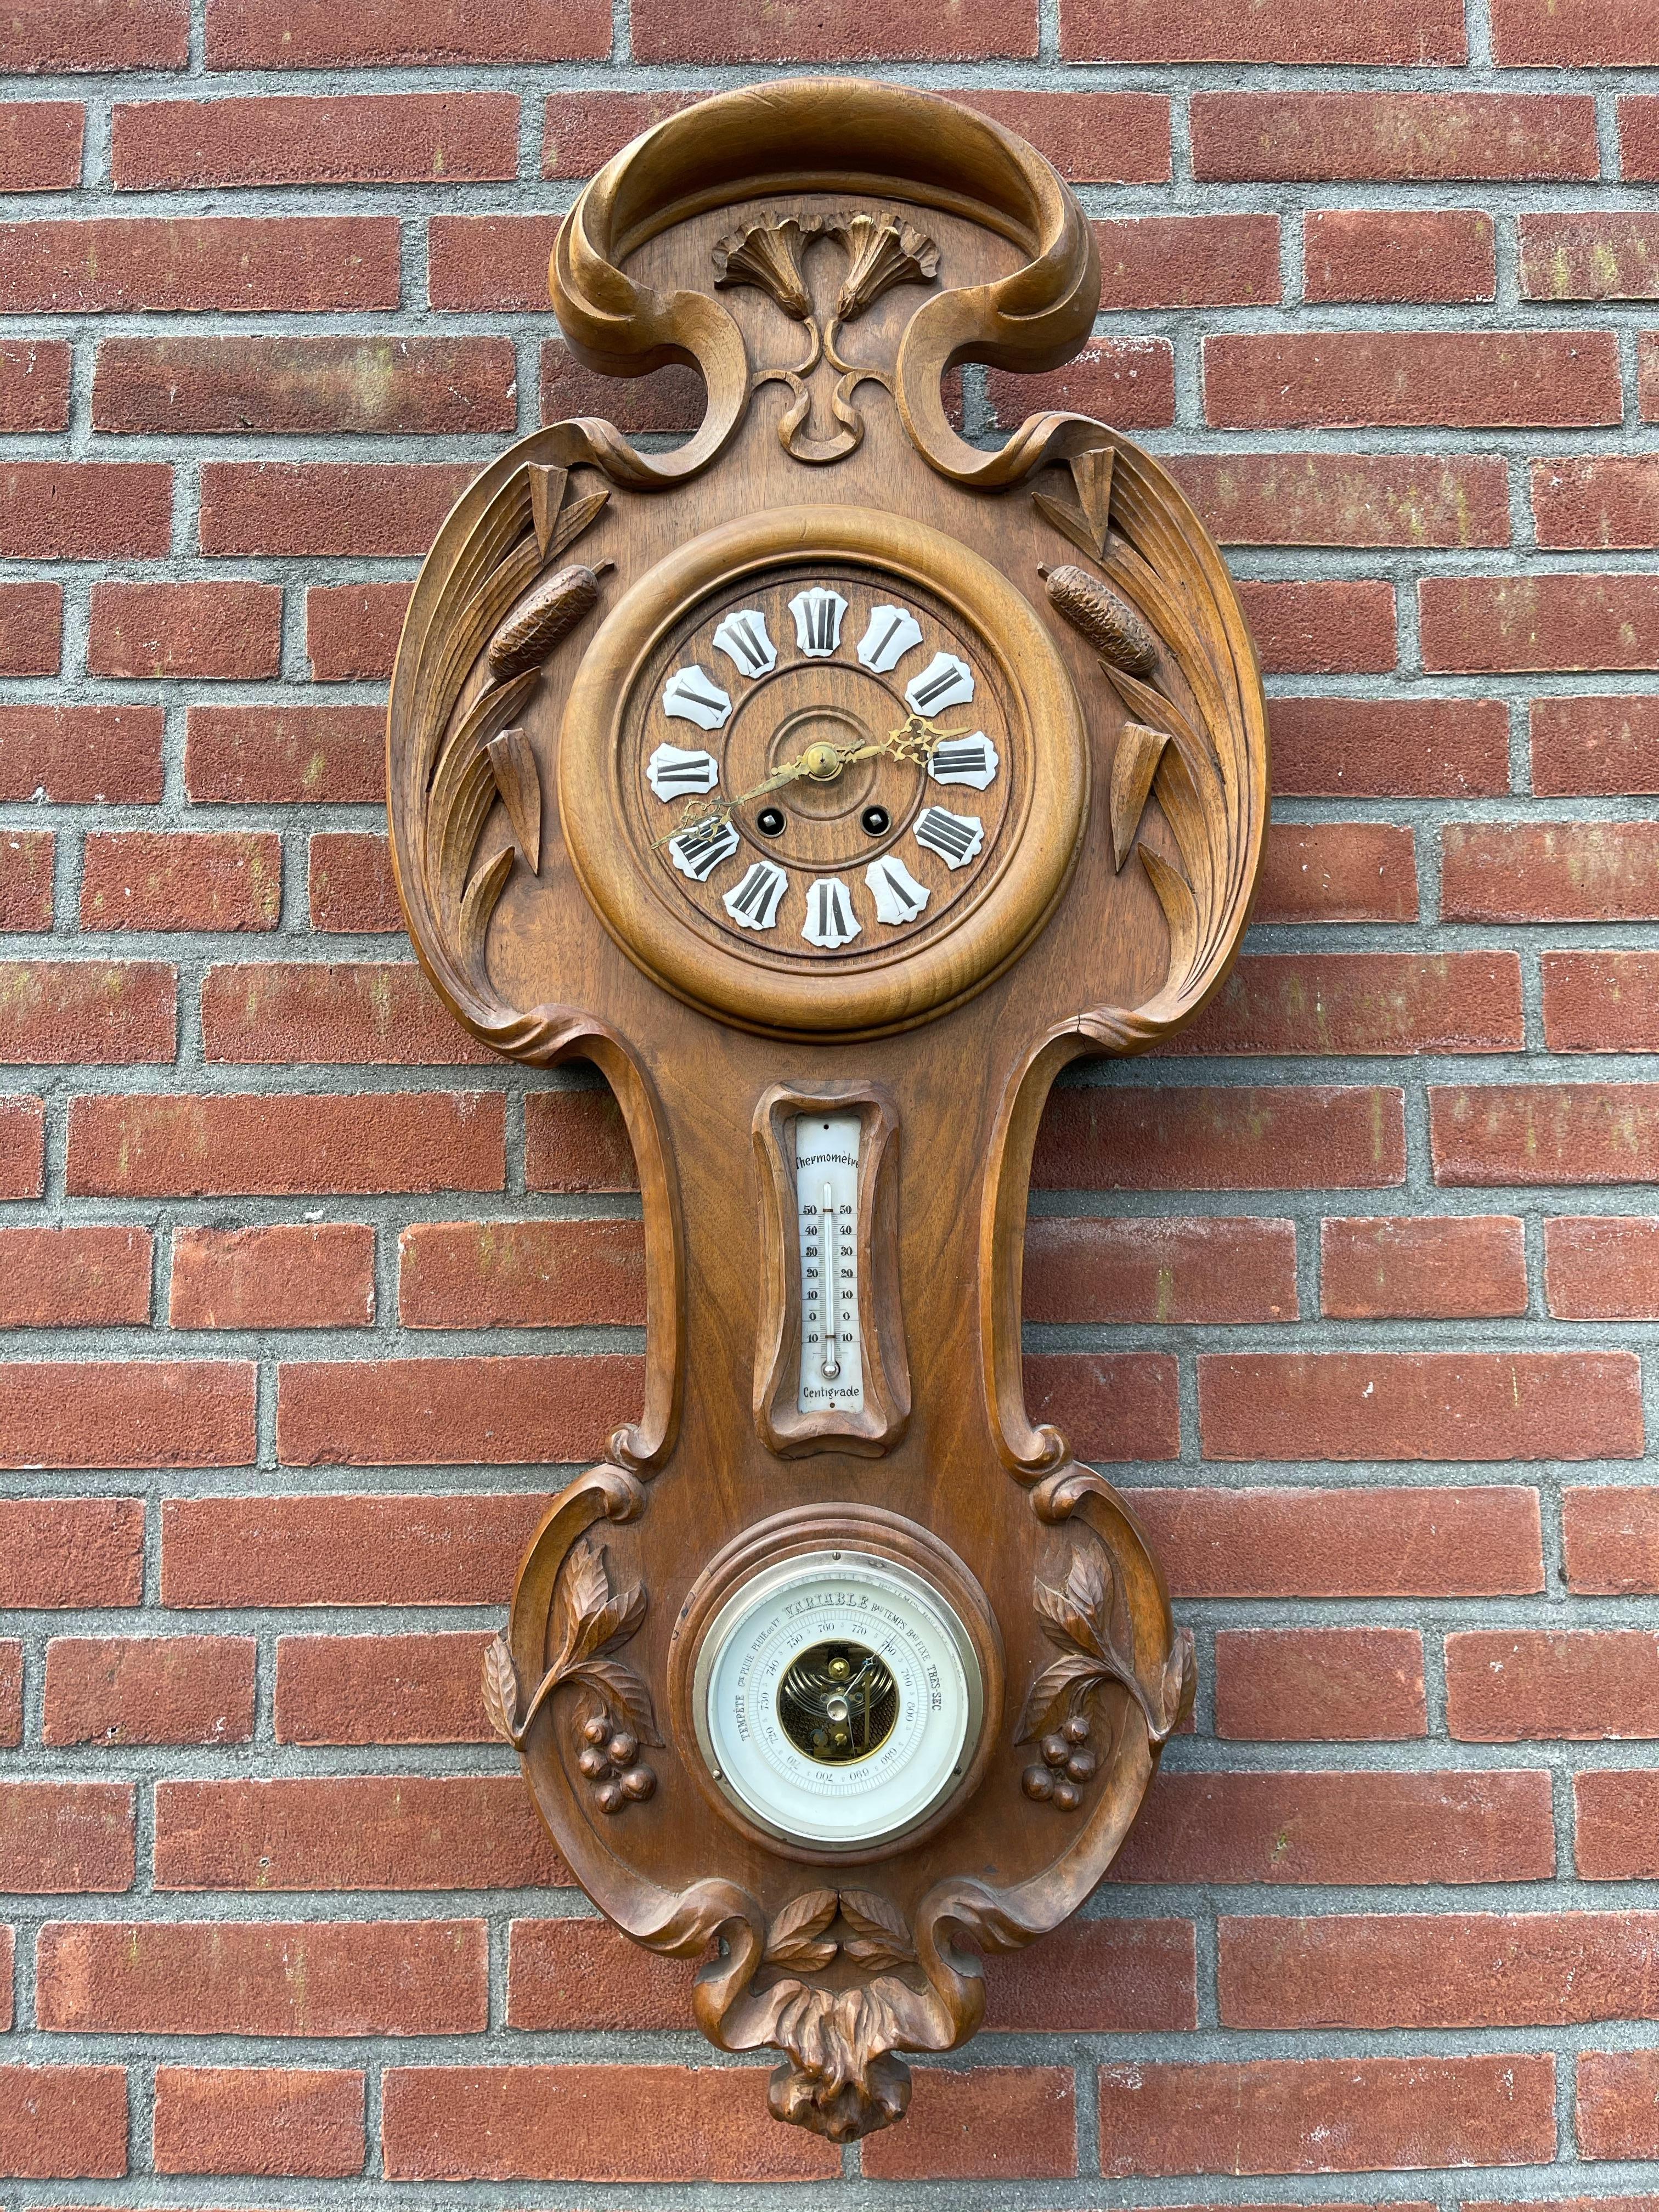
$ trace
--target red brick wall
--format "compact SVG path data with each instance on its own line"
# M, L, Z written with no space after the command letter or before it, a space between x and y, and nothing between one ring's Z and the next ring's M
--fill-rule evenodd
M909 2206L929 2176L962 2208L1630 2199L1651 2206L1658 2172L1659 1486L1644 1479L1645 1372L1659 1316L1659 18L1650 0L15 0L0 35L0 2173L4 2204L377 2205L690 2203L696 2183L811 2180L825 2207ZM553 1460L581 1462L637 1398L641 1256L629 1165L603 1093L492 1064L437 1010L398 936L379 815L382 690L409 577L455 491L544 409L672 433L692 403L683 372L600 398L549 333L544 258L579 179L653 116L781 64L864 61L980 101L1050 152L1099 222L1108 312L1084 360L1044 383L1170 455L1237 560L1273 690L1277 813L1256 934L1226 996L1181 1048L1063 1092L1042 1139L1028 1271L1031 1395L1133 1490L1200 1643L1205 1688L1115 1879L1066 1936L993 1973L989 2032L954 2068L920 2069L912 2121L848 2160L763 2118L763 2068L722 2063L686 2027L685 1970L631 1954L583 1911L481 1713L477 1669ZM1034 395L1000 374L966 381L975 434L1018 420Z

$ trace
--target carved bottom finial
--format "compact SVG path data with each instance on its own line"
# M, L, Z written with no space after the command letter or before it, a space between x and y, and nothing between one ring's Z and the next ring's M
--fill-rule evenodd
M775 2119L804 2127L838 2145L859 2139L902 2119L908 2109L912 2087L908 2065L890 2051L873 2057L856 2076L838 2078L834 2072L817 2072L787 2062L773 2071L769 2086L769 2107Z

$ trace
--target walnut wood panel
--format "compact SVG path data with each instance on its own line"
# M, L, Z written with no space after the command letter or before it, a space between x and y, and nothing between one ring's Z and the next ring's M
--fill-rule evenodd
M642 454L597 420L550 425L485 469L447 520L414 591L392 692L388 768L394 860L414 946L441 993L473 1035L532 1064L587 1056L614 1085L641 1164L649 1281L645 1407L550 1511L527 1555L489 1693L544 1815L586 1892L639 1942L687 1957L718 1947L696 1983L696 2018L722 2048L781 2047L773 2110L839 2139L896 2120L908 2094L902 2051L952 2049L979 2024L978 1951L1025 1943L1074 1911L1112 1860L1193 1690L1192 1657L1145 1539L1112 1488L1027 1413L1020 1382L1019 1268L1031 1147L1049 1085L1079 1054L1140 1051L1192 1017L1221 981L1245 923L1267 815L1266 716L1253 648L1222 558L1158 465L1103 424L1045 411L987 454L951 428L941 382L961 360L1036 371L1068 358L1091 329L1099 282L1088 222L1047 163L997 125L925 94L842 81L769 83L704 102L647 133L593 181L561 230L553 300L577 354L617 374L689 361L705 379L706 420L676 453ZM891 1846L830 1856L753 1831L714 1784L684 1696L711 1565L870 1528L898 1547L971 1613L981 1590L1007 1695L988 1702L969 1777ZM859 1238L869 1412L841 1436L793 1411L791 1102L856 1101L867 1133ZM908 672L933 653L969 666L981 725L931 714ZM787 678L713 641L723 614L753 604ZM878 667L877 602L909 612L921 639L896 678ZM846 603L842 640L787 625L793 597L820 585ZM866 811L872 850L909 855L884 890L842 857ZM677 818L647 771L659 746L659 778L718 779ZM778 731L822 709L814 769ZM722 817L733 779L779 775L787 776ZM940 781L976 737L983 787ZM845 909L811 900L818 866L837 867ZM930 848L916 830L934 805L955 817ZM853 811L811 799L817 771Z

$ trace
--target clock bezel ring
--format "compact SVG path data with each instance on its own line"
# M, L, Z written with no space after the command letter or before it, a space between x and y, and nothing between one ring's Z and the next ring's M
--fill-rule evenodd
M675 995L737 1026L772 1035L878 1036L938 1016L984 988L1031 943L1063 893L1077 859L1089 811L1090 749L1081 708L1068 672L1036 609L1007 578L966 544L921 522L860 507L799 506L736 518L704 532L647 570L611 608L580 663L565 708L559 748L558 790L565 842L579 883L611 937L641 969ZM1024 760L1025 798L999 872L953 927L917 947L901 939L836 965L771 965L748 946L720 943L688 917L658 877L660 857L642 848L629 802L630 721L646 666L665 635L718 589L816 560L850 563L951 608L997 672Z
M685 1769L705 1799L749 1840L793 1862L840 1866L878 1863L915 1849L963 1810L981 1784L1000 1727L1004 1692L1004 1649L994 1616L978 1580L957 1554L924 1527L883 1509L844 1504L791 1509L750 1527L724 1548L697 1577L677 1620L668 1657L668 1696L676 1738L687 1746ZM830 1844L768 1824L720 1772L706 1714L708 1679L723 1652L722 1632L810 1561L861 1561L921 1591L951 1636L964 1674L969 1715L954 1777L909 1824L878 1837Z

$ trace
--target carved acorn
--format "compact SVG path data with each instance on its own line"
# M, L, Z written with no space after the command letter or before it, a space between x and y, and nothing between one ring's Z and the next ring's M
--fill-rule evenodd
M1158 665L1158 647L1154 635L1133 608L1116 592L1073 563L1052 568L1039 565L1050 601L1058 611L1086 638L1105 661L1139 678L1151 675Z
M578 563L566 567L534 586L507 614L489 639L486 657L490 677L499 684L538 665L598 602L600 574L611 564L606 562L597 570Z

